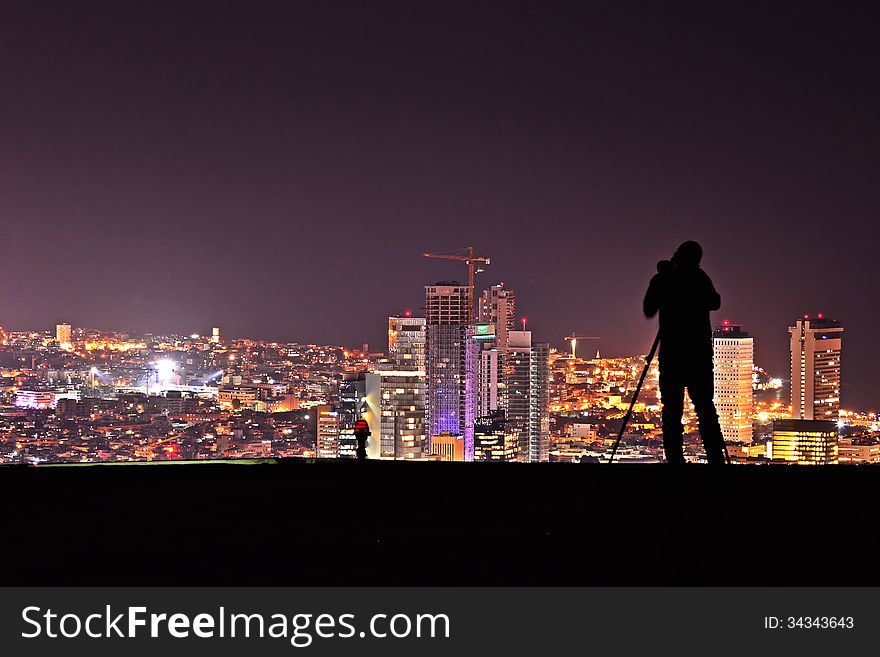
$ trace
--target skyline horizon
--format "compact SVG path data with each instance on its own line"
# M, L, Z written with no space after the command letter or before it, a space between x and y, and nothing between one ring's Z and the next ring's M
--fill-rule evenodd
M77 329L142 335L171 336L185 338L197 335L201 338L210 339L213 327L220 327L221 339L225 340L228 333L222 325L214 324L207 327L207 331L187 331L147 330L132 328L103 327L80 325L70 322L62 321L53 323L43 328L17 328L0 323L0 329L16 332L47 332L51 334L57 324L70 323L73 330ZM233 334L231 341L247 340L268 343L312 345L345 349L361 350L365 343L371 347L368 353L388 353L387 331L380 341L381 349L375 349L372 342L305 341L287 336L282 338L273 336ZM639 351L607 351L603 354L601 344L604 337L597 341L591 341L602 359L635 358L643 358L649 350ZM724 319L713 318L712 325L713 330L722 328L741 327L755 342L755 351L757 355L761 342L746 324L725 317ZM790 395L790 367L781 371L768 367L756 356L754 360L755 366L773 377L783 380L783 391ZM548 342L551 349L565 355L568 343L564 338L558 341L547 339L538 331L533 339L538 342ZM862 413L878 412L880 408L880 399L872 404L854 404L842 403L840 407ZM828 317L823 313L797 316L791 323L792 327L800 319L816 319L837 322L847 331L848 327L836 318ZM410 307L383 317L403 317L410 313L412 317L423 317L425 312L418 312ZM579 360L592 360L593 356L578 356ZM458 282L450 279L445 281L439 280L435 284ZM507 286L504 281L490 285L500 284L515 291L515 287ZM475 285L475 296L482 289L479 285ZM529 328L516 330L531 330L531 320L528 319ZM846 387L845 369L842 387ZM724 314L719 311L712 314ZM522 316L517 316L518 323ZM594 351L591 346L590 353Z

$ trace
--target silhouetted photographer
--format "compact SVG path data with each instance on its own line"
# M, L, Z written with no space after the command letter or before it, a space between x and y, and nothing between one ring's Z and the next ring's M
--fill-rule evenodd
M700 267L702 249L697 242L687 241L680 246L671 259L658 262L656 275L652 278L644 300L644 314L650 318L659 312L659 359L664 449L669 464L684 464L682 419L685 389L687 389L699 420L699 428L708 462L712 464L725 464L723 440L714 401L713 344L709 312L720 309L720 297L708 275Z

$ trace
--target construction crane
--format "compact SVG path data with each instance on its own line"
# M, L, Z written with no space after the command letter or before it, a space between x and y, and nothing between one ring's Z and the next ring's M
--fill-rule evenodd
M474 324L474 299L475 273L483 271L475 266L479 263L486 265L490 265L490 257L474 255L474 248L469 245L463 249L446 253L423 253L424 257L441 259L454 260L464 262L468 267L468 285L469 295L468 316L469 324Z
M576 357L576 350L577 344L579 340L600 340L602 337L594 336L590 336L578 335L573 333L563 338L570 342L571 348L571 358L573 361Z

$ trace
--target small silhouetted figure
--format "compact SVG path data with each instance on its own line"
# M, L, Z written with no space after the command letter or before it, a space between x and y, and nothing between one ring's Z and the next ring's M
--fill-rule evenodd
M699 428L708 462L712 464L725 464L724 445L714 401L713 344L709 312L720 309L720 297L708 275L700 267L702 248L695 241L687 241L680 246L670 261L660 261L657 266L658 273L652 278L644 300L644 314L651 318L659 311L660 350L659 355L660 380L659 384L662 403L663 440L667 463L684 464L682 419L685 387L687 389L699 419Z
M363 461L367 459L367 454L366 447L368 438L371 434L367 422L361 419L357 421L353 432L357 442L356 453L356 459L359 461Z

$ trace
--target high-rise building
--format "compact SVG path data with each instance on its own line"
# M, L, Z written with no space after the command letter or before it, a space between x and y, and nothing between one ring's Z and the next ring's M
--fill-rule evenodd
M478 322L474 336L478 341L478 384L477 388L478 414L484 418L499 410L503 411L506 407L506 391L504 377L504 361L509 341L509 332L515 328L515 313L516 303L514 291L506 288L502 282L483 291L478 303Z
M388 320L388 343L389 357L397 369L404 369L425 370L426 330L426 318L390 316Z
M473 425L476 414L476 387L477 343L473 339L474 327L469 324L471 295L468 286L453 282L441 282L426 287L426 358L427 398L426 411L428 435L433 436L446 433L464 436L464 460L473 460Z
M56 341L63 349L69 349L72 345L72 328L70 324L63 323L56 325Z
M532 373L531 390L533 402L531 423L530 454L530 462L549 462L550 440L549 384L550 374L550 344L545 342L533 342L531 369Z
M219 344L220 342L220 328L218 327L213 327L212 332L211 342L215 344Z
M331 405L320 405L315 408L317 429L316 432L316 451L319 458L336 458L338 455L339 419L339 415Z
M844 329L837 321L825 319L821 314L814 320L805 315L803 319L799 319L788 329L790 334L792 418L807 420L837 420L839 415L841 382L841 352Z
M753 401L753 369L754 349L753 338L739 326L725 321L722 326L715 328L713 332L714 366L714 399L724 440L728 442L748 443L752 441Z
M502 349L506 349L508 345L508 332L515 329L515 317L516 301L515 292L504 287L504 282L484 290L479 300L478 315L478 323L495 325L496 345Z
M503 359L503 352L493 344L489 343L484 345L479 352L478 375L478 414L482 417L488 416L494 412L504 409Z
M506 392L506 414L509 431L517 438L517 460L531 462L549 461L549 343L532 343L532 331L509 331L509 347L505 350L504 377Z
M781 419L773 421L772 460L804 465L838 464L838 427L836 421L826 420Z
M378 369L364 375L366 395L366 411L363 415L370 425L372 435L370 440L376 442L378 447L377 458L390 459L419 459L427 454L427 437L425 419L425 372L421 370L390 370Z
M504 411L496 411L487 416L478 417L475 423L474 450L474 461L512 461L516 459L518 446L516 437L508 429Z
M426 343L426 318L391 316L388 325L388 351L391 364L377 368L370 374L366 376L368 400L375 400L379 421L380 458L408 459L424 457L429 453L426 426L426 386L425 359Z
M355 425L366 409L366 385L365 374L361 373L345 373L339 386L337 411L339 416L338 458L356 458L357 439L354 435ZM371 436L367 443L368 457L371 456L370 451L378 441L378 433L376 437ZM372 456L378 457L378 450L374 448Z

